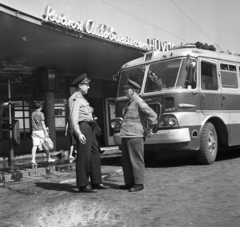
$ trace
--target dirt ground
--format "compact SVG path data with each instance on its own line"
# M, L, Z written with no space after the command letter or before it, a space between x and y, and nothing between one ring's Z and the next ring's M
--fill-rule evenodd
M213 165L206 166L198 165L194 157L178 157L157 162L146 166L146 181L144 190L136 193L131 193L124 191L118 189L118 185L123 183L123 178L121 166L102 166L102 170L104 182L111 187L109 190L100 190L95 194L88 194L78 193L75 184L75 172L55 172L50 175L44 175L37 177L32 177L24 178L18 182L2 184L0 188L0 226L3 227L55 227L96 226L137 227L141 226L146 227L150 226L171 227L184 227L189 226L210 227L214 226L223 227L240 226L240 150L221 154Z

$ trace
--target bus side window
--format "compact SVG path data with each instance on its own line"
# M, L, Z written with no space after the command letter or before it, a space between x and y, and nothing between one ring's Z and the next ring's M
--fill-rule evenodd
M205 62L203 61L201 64L201 88L204 90L218 90L218 85L217 72L216 65L211 63Z
M202 90L205 90L206 88L205 83L206 85L206 76L205 75L201 75L201 86Z

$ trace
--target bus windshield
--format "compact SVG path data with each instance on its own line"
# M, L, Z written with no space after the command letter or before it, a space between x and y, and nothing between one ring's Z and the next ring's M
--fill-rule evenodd
M141 86L142 88L142 84L146 67L145 65L143 65L123 71L122 71L120 76L120 80L118 93L118 97L122 97L125 96L124 90L126 89L123 86L127 84L127 80L129 79L135 82Z
M186 58L180 58L176 59L164 61L161 61L150 64L148 68L146 65L143 65L123 71L121 73L120 84L118 93L118 97L122 97L125 96L124 90L123 86L126 84L128 79L130 79L136 82L141 86L143 81L144 75L145 70L147 69L147 75L146 82L144 90L144 93L147 93L166 90L173 89L195 89L197 80L196 76L196 61L191 59L191 62ZM195 64L189 64L193 61Z
M144 91L145 93L170 89L188 89L192 89L196 88L196 86L195 68L193 69L187 66L187 60L186 58L176 59L167 61L163 61L155 63L150 65L148 72L145 89Z

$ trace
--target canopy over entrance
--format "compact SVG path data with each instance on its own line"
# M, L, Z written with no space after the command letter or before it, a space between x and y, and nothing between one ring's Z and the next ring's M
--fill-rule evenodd
M79 75L86 72L91 77L108 79L111 80L113 76L123 64L131 60L142 56L145 51L140 49L110 41L106 39L83 33L77 32L51 23L45 23L40 19L0 4L0 29L1 33L0 40L0 82L5 81L12 76L21 74L25 77L31 77L33 69L44 66L54 66L57 71L62 75Z

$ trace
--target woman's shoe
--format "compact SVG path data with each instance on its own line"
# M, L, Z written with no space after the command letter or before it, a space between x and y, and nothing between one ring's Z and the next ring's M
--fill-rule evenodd
M37 167L38 165L35 161L31 161L32 165L32 167Z
M55 162L55 159L48 159L48 162Z
M73 163L74 159L69 159L69 163Z

